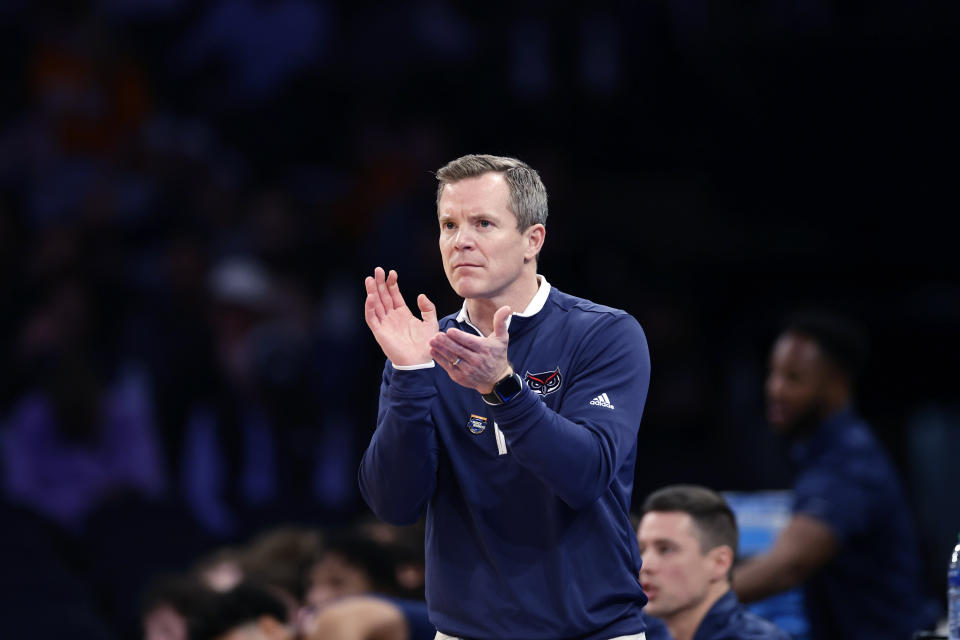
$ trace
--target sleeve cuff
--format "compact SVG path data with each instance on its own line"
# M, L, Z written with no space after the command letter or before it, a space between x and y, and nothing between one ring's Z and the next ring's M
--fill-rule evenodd
M392 367L396 370L401 371L407 371L431 368L435 367L435 362L432 360L426 363L411 365L398 365L391 363Z

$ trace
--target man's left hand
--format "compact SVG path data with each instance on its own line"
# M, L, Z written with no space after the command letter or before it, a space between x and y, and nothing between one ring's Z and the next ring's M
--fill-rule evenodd
M495 312L493 322L493 332L484 338L453 328L443 332L439 332L429 341L431 356L449 375L452 380L465 387L475 389L482 394L490 393L497 382L511 373L512 369L507 356L509 337L506 323L512 312L510 307L504 305Z

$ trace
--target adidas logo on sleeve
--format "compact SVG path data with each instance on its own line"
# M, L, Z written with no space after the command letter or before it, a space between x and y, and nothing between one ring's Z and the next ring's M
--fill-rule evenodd
M616 408L610 402L609 398L606 393L603 393L591 400L589 404L592 405L604 407L612 410Z

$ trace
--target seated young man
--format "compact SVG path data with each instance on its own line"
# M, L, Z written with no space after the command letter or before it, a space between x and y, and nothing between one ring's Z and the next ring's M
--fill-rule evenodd
M730 578L738 543L738 532L734 514L719 493L702 487L683 485L664 487L651 494L644 503L642 517L637 533L642 558L641 585L648 599L644 614L661 619L667 630L654 624L648 625L647 640L660 640L671 636L673 640L789 640L789 636L772 623L749 612L741 605L731 588Z

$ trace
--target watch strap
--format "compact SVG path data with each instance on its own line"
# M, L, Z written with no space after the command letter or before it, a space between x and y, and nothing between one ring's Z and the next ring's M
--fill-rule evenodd
M497 382L490 393L482 395L483 400L489 405L496 406L504 404L517 395L522 391L523 385L523 381L517 373L513 372Z

